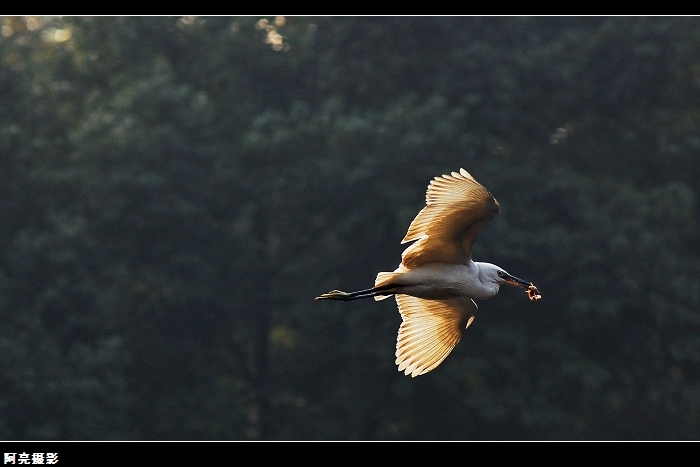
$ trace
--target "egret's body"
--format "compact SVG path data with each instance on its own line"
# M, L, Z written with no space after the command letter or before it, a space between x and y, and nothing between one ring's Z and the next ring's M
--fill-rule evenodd
M322 295L316 299L351 300L373 297L379 301L394 294L403 320L397 337L396 363L401 371L414 377L429 372L440 364L459 341L464 331L473 321L477 307L473 299L486 299L495 296L503 283L528 289L528 294L533 301L540 298L539 291L529 282L514 277L496 265L472 261L471 254L473 241L485 224L499 212L499 205L495 198L465 170L434 178L429 185L426 196L426 205L412 222L402 243L416 241L403 252L401 264L394 272L379 272L373 288L350 293L334 291Z
M396 275L392 280L395 285L389 290L394 294L404 294L424 299L446 299L460 297L467 297L475 299L485 299L490 298L497 294L500 284L494 282L484 281L480 279L484 263L474 262L470 260L467 264L431 263L419 266L413 269L404 270L400 267L395 271ZM383 294L374 297L381 299L387 296Z

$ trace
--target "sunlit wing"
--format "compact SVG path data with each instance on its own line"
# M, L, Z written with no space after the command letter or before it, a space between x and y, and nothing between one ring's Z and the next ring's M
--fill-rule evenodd
M402 263L409 269L426 263L437 262L464 264L470 259L473 241L486 223L498 213L500 208L498 203L488 190L474 179L465 169L435 178L429 184L426 196L426 205L412 222L402 243L418 240L402 253Z
M403 320L398 333L396 349L396 362L398 369L413 377L429 372L438 366L449 354L461 338L464 331L473 321L477 308L473 300L466 298L443 300L426 300L398 293L395 297Z

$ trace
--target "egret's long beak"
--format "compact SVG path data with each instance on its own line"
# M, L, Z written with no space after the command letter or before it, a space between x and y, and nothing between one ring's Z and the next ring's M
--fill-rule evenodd
M511 275L506 272L502 277L505 283L514 286L526 289L530 287L531 283Z

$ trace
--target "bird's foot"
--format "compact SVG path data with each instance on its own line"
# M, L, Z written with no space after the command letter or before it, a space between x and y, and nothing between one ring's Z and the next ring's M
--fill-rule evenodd
M342 291L336 290L321 295L315 298L315 300L325 299L342 300L348 300L351 298L351 294Z
M341 290L331 290L330 292L322 294L322 295L316 298L316 300L349 300L353 296L348 293Z

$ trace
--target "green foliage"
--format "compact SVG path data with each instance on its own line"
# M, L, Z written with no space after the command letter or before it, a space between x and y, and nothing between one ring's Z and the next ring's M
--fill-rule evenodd
M0 364L0 436L4 439L456 439L697 439L700 434L700 228L698 224L700 75L698 21L694 18L147 18L11 18L1 20L0 183ZM475 242L474 259L492 262L538 285L544 300L531 304L521 291L505 290L481 306L476 321L449 359L430 374L412 380L395 371L394 342L400 319L393 302L314 303L313 297L332 288L364 289L378 272L396 268L406 227L422 206L430 178L464 166L494 194L503 208Z

